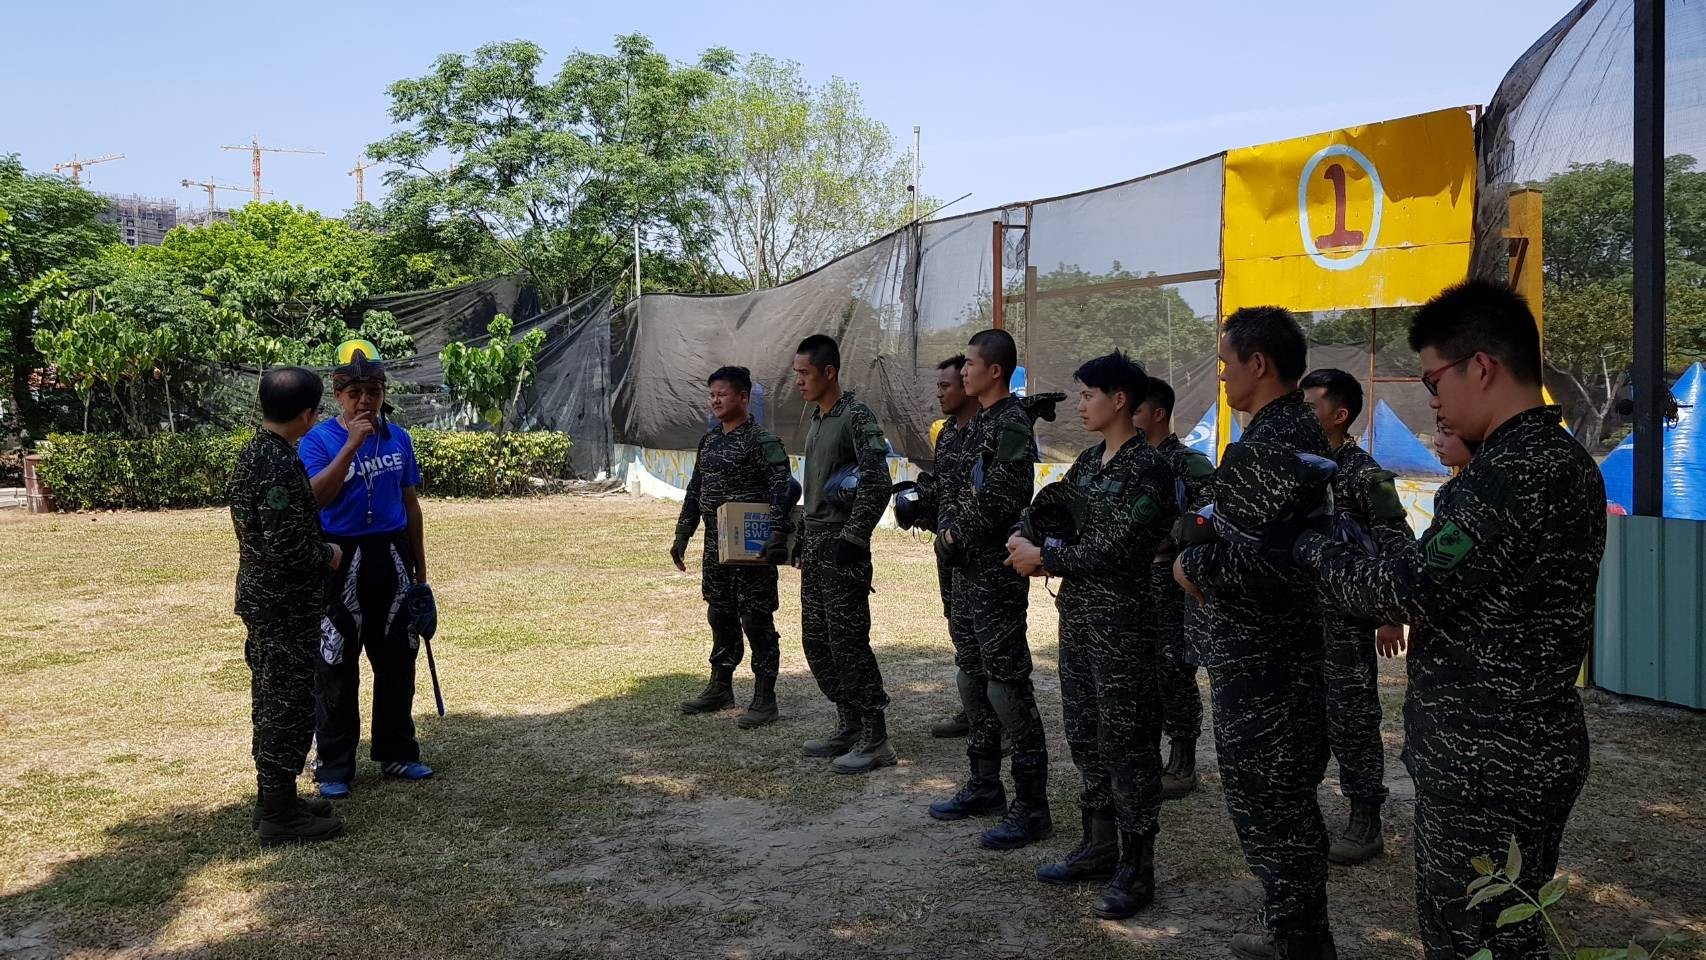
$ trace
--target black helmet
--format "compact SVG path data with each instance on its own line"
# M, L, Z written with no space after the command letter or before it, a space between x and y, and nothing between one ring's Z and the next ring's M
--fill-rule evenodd
M826 482L823 495L825 501L836 506L847 507L851 506L856 496L859 484L858 466L856 462L847 464L834 471Z
M1331 480L1338 467L1333 461L1324 457L1288 450L1264 443L1235 442L1227 446L1217 473L1216 513L1220 521L1249 531L1275 523L1296 523L1328 515L1332 512Z
M1069 545L1078 542L1085 521L1086 503L1083 490L1062 480L1048 484L1037 493L1030 506L1021 517L1015 531L1025 539L1040 547L1051 544Z
M790 476L787 497L786 506L790 509L799 503L803 494L803 490L799 481Z

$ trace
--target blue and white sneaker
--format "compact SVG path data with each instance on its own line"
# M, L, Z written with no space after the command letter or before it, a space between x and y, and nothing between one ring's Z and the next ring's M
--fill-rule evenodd
M345 799L351 795L351 788L346 782L321 782L318 786L319 795L324 798L331 799Z
M396 762L382 764L381 768L383 775L387 777L416 781L433 777L433 770L424 764L416 761L406 763Z

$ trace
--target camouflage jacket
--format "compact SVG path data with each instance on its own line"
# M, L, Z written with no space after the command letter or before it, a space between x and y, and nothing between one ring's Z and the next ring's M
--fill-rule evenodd
M317 508L306 471L291 442L263 428L240 450L228 486L230 511L239 548L234 611L244 619L266 619L291 616L320 617L324 612L324 587L332 548L324 542Z
M1311 578L1296 570L1281 570L1262 557L1258 549L1225 540L1184 550L1179 556L1187 576L1208 596L1210 627L1192 637L1194 661L1203 666L1219 666L1247 656L1285 651L1298 642L1321 642L1319 605ZM1279 464L1302 452L1330 458L1325 433L1299 390L1270 402L1253 417L1239 441L1263 460ZM1278 502L1274 491L1284 484L1250 483L1237 488L1218 472L1212 489L1217 512L1239 517L1277 519L1288 505Z
M1419 787L1435 794L1472 802L1494 799L1513 808L1549 809L1574 797L1588 766L1588 742L1575 680L1593 639L1596 589L1607 529L1604 481L1594 460L1561 426L1558 407L1536 407L1513 417L1490 434L1460 476L1441 493L1433 522L1418 543L1372 558L1316 533L1300 538L1295 556L1318 575L1334 601L1359 615L1415 625L1420 632L1408 655L1405 759Z
M1154 555L1177 514L1172 471L1164 457L1139 434L1124 444L1104 466L1105 441L1081 452L1064 480L1085 493L1084 514L1075 544L1045 546L1041 554L1045 570L1063 580L1056 603L1062 617L1151 627L1155 625L1147 576Z
M715 513L723 504L733 502L770 503L771 522L786 532L788 524L788 489L791 476L788 457L781 441L750 418L734 430L725 432L720 425L708 432L700 441L696 459L676 527L677 537L692 537L702 517L710 529L715 529Z
M1376 460L1353 440L1348 440L1331 454L1339 468L1332 481L1336 515L1354 520L1370 538L1378 553L1407 546L1415 539L1395 486L1395 475L1381 468Z
M887 463L887 443L876 415L851 392L845 392L827 414L814 407L804 452L804 516L808 524L842 525L841 538L866 547L890 497L891 479ZM824 491L832 475L843 466L857 463L859 482L853 504L841 507L825 498Z
M967 426L967 436L959 450L949 484L950 495L944 497L939 508L941 526L954 528L956 539L974 562L1005 561L1005 539L1032 498L1038 456L1031 415L1019 397L1009 395L987 409L980 409Z

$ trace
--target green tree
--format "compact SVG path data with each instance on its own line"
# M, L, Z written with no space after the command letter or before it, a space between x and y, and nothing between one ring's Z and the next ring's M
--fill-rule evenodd
M538 354L547 339L543 330L533 330L518 340L513 337L513 321L499 313L488 325L488 344L483 347L470 347L460 342L447 343L440 355L446 385L454 398L470 404L483 419L502 432L520 399L521 392L533 374Z
M706 105L736 58L727 49L711 48L693 65L674 65L642 35L618 36L613 54L572 53L552 81L539 79L543 48L526 41L487 44L471 55L443 54L426 76L395 82L389 89L392 120L407 127L368 147L371 157L401 167L388 173L387 215L422 231L465 230L470 223L489 237L494 250L547 287L569 297L618 278L631 261L632 231L637 225L647 246L691 256L710 250L709 195L720 185L724 170L714 148Z
M717 152L728 171L728 181L713 194L720 254L727 263L739 265L751 289L774 286L807 272L904 224L910 215L911 153L896 156L894 137L884 124L866 116L857 85L836 77L816 89L804 80L798 63L753 54L736 75L723 78L711 107Z
M116 229L97 220L106 207L104 200L58 177L26 172L15 154L0 158L0 245L0 367L8 381L10 403L21 430L28 431L37 420L30 384L31 375L41 364L34 340L41 300L53 294L53 278L77 263L92 257L117 240Z
M1610 410L1627 384L1633 339L1633 173L1630 164L1609 162L1577 165L1534 185L1544 193L1545 348L1549 384L1567 404L1577 435L1592 446L1601 439ZM1667 363L1673 371L1706 357L1706 172L1696 171L1694 157L1679 154L1666 159L1666 319Z

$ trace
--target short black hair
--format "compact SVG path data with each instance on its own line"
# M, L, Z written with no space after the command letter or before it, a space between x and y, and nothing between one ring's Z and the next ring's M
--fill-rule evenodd
M1148 387L1143 398L1143 402L1149 402L1156 408L1166 410L1170 415L1173 411L1176 400L1175 391L1167 381L1151 376L1148 380Z
M1294 384L1305 372L1307 357L1307 343L1300 324L1290 311L1278 306L1241 307L1224 322L1223 333L1241 360L1248 361L1252 353L1261 353L1272 362L1281 381Z
M841 360L838 345L834 339L826 335L818 334L806 337L798 347L796 354L806 356L811 364L821 372L832 366L839 370L841 365Z
M938 363L936 369L941 370L951 368L958 372L962 372L966 359L965 354L961 353L952 356Z
M1018 352L1013 336L1003 329L987 329L976 334L969 340L968 346L975 347L986 362L1000 366L1003 370L1005 381L1010 384L1012 375L1018 363Z
M1528 302L1506 284L1482 280L1469 280L1447 288L1420 308L1412 318L1408 343L1415 352L1430 347L1450 359L1462 359L1483 351L1503 363L1520 382L1533 385L1541 384L1541 353L1539 332Z
M269 369L262 375L259 387L259 401L263 418L271 423L286 423L301 415L306 410L318 408L323 398L324 385L320 376L313 371L299 367L285 366Z
M706 380L707 387L720 381L726 383L737 392L750 394L752 387L750 372L746 367L729 365L718 368Z
M1117 349L1111 353L1086 361L1074 372L1074 378L1088 387L1100 390L1110 396L1118 392L1125 392L1128 400L1128 408L1133 409L1147 396L1149 379L1140 364Z
M1309 373L1300 383L1301 389L1323 388L1325 397L1349 413L1348 426L1356 421L1364 406L1364 393L1360 381L1350 373L1336 368L1321 368Z

